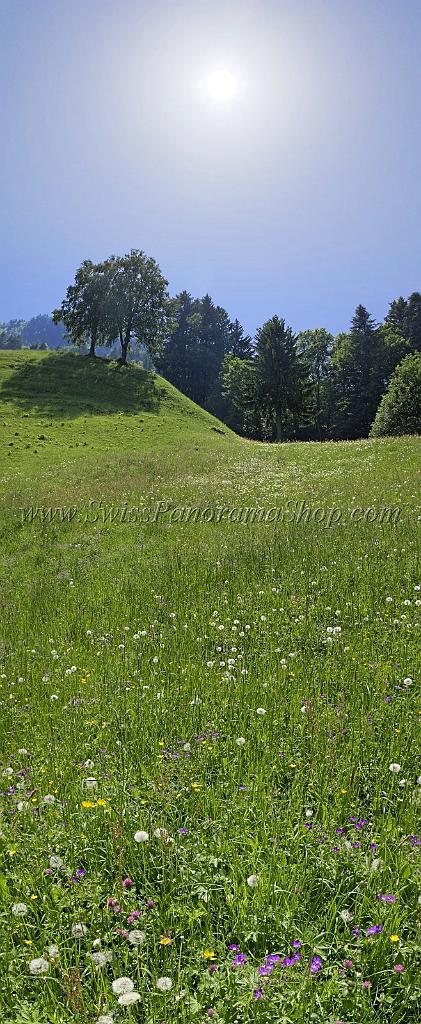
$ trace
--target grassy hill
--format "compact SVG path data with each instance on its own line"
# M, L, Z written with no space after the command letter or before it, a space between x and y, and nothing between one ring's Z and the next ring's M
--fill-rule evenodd
M418 1022L416 833L419 804L417 665L421 595L416 531L421 517L418 474L419 440L410 438L344 443L271 445L243 441L161 379L139 369L63 354L0 352L1 533L2 549L0 705L2 724L0 850L3 876L0 882L1 1020L58 1024L96 1024L101 1015L150 1024L214 1018L219 1022L405 1024ZM140 998L129 1011L119 1004L111 982L129 976ZM163 993L160 978L171 978L171 990Z

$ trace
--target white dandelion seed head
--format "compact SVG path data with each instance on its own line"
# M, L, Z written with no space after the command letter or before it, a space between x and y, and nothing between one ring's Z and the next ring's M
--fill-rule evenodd
M96 1024L114 1024L114 1015L111 1011L110 1013L104 1014L100 1016L97 1020Z
M19 917L23 917L28 913L28 908L26 904L22 902L18 902L12 906L12 912L14 916Z
M87 928L83 923L77 922L72 926L71 933L74 938L81 938L85 936L87 932Z
M44 975L48 973L49 967L48 961L41 957L33 959L29 963L29 970L31 975L37 976Z
M247 885L251 888L256 888L258 884L260 878L256 875L250 875L247 879Z
M165 976L158 978L156 985L157 989L161 992L165 993L170 991L172 987L172 978Z
M47 947L47 952L50 959L52 960L56 959L59 955L59 950L58 946L53 944Z
M401 765L398 763L390 763L389 768L390 772L394 774L398 774L401 770Z
M138 929L134 929L129 932L128 937L128 941L134 946L139 946L143 944L145 940L146 936L144 931Z
M52 855L49 860L49 864L51 868L55 869L59 869L63 866L63 862L61 858L60 857L56 855Z
M163 839L167 840L169 838L169 834L167 830L167 829L158 827L160 828L155 829L153 833L154 838Z
M106 965L111 960L112 956L110 952L95 951L95 952L88 954L91 961L96 967L100 968Z
M245 738L241 736L235 740L237 746L242 747L246 742Z
M352 912L347 909L343 909L345 910L340 911L339 916L345 924L349 923L353 920L354 916Z
M24 756L28 754L28 750L25 748L19 748L18 753L20 754L18 755Z
M133 981L129 978L124 976L116 979L112 982L112 989L114 993L118 996L133 992L134 990L134 985Z
M128 1007L134 1004L139 1001L141 997L139 993L132 991L119 996L118 1001L119 1005L123 1006Z
M46 794L42 799L42 803L46 806L50 806L54 804L55 802L55 796L52 794Z
M264 716L266 713L266 709L262 707L260 707L256 709L256 714L260 716Z
M137 843L141 843L145 842L149 840L149 836L148 832L139 830L141 831L137 831L134 835L134 839Z

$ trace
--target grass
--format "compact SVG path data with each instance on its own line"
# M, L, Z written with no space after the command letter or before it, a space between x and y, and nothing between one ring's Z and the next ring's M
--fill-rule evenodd
M0 932L2 982L1 1021L94 1024L100 1019L154 1024L206 1020L268 1024L416 1024L420 1017L417 861L419 808L417 664L421 599L416 531L421 512L417 482L420 443L414 438L324 444L258 445L238 438L156 376L76 356L2 352L0 356L0 404L2 495L1 689L2 753ZM283 508L279 521L241 522L227 508ZM119 1005L112 981L128 976L141 998L130 1007ZM46 961L46 974L32 975L28 964L39 957ZM184 507L226 511L196 516L174 511ZM156 986L162 977L172 979L168 993ZM27 908L22 917L12 911L22 902ZM90 958L103 952L102 967ZM383 508L402 510L388 518Z

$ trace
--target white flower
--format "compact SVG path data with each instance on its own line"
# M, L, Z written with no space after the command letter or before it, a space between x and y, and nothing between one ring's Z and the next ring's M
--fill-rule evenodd
M48 973L49 967L48 961L41 957L33 959L29 963L29 970L31 975L44 975Z
M137 929L134 929L129 932L128 937L129 942L134 946L138 946L144 943L146 937L145 932Z
M354 916L352 912L347 909L343 909L339 914L340 917L345 924L346 924L350 923L353 919Z
M110 952L95 951L97 952L90 953L89 957L94 965L98 967L103 967L111 960L112 956Z
M76 938L80 938L86 935L88 928L83 924L79 922L73 925L71 931L72 936Z
M391 763L389 766L389 770L394 774L398 774L401 770L401 765L397 763Z
M137 831L134 835L134 840L138 843L142 843L148 841L149 837L149 834L145 831Z
M119 1004L127 1007L132 1005L138 1001L141 997L139 993L132 991L133 992L126 993L119 996L118 1001Z
M55 796L51 794L46 794L42 799L42 803L47 806L53 805L55 802Z
M22 902L12 905L12 911L13 915L17 917L21 917L25 916L28 911L28 908L26 904Z
M6 777L12 777L14 773L12 768L9 766L4 770L3 775Z
M403 681L403 685L406 687L408 687L412 685L413 681L411 677L406 677Z
M244 737L238 737L236 740L236 742L237 746L242 747L245 743L246 741Z
M49 860L49 864L51 868L55 869L59 869L63 866L63 862L60 857L56 855L52 855Z
M114 980L112 983L112 989L115 995L122 995L130 993L134 990L134 985L133 981L129 978L124 976Z
M18 753L23 756L28 754L28 752L26 748L19 748Z
M172 987L172 978L164 976L158 979L156 985L159 991L166 993L170 991Z
M59 948L55 945L51 945L47 947L47 952L51 960L52 959L53 960L58 957L59 953Z
M84 779L84 787L89 790L97 788L98 783L96 779L92 777L91 777Z
M247 883L250 888L256 888L258 884L259 880L258 876L256 875L250 875L247 879Z
M266 714L266 709L260 707L256 709L256 714L259 714L257 715L262 716Z

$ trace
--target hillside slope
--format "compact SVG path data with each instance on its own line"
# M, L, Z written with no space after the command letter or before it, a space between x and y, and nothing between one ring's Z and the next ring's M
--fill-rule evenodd
M25 351L0 351L0 466L5 462L27 466L59 460L79 447L86 448L85 455L101 455L106 451L122 451L135 448L158 450L167 445L210 443L216 439L235 440L235 435L215 418L188 399L162 378L134 364L124 367L115 362L102 359L93 360L73 353L52 353Z

